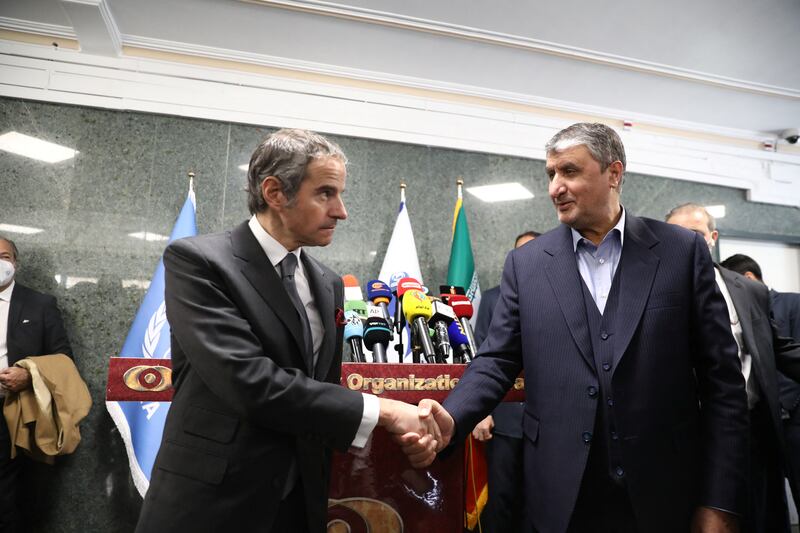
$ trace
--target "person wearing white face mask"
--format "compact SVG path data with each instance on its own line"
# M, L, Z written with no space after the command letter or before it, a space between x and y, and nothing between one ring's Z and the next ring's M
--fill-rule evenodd
M62 353L72 358L72 351L55 298L21 285L14 280L18 264L18 250L13 241L0 235L0 396L3 400L8 391L18 392L31 387L31 376L26 369L14 366L17 361L27 357ZM9 532L23 531L17 502L18 480L21 465L20 457L10 459L11 443L7 424L4 419L0 423L0 531Z

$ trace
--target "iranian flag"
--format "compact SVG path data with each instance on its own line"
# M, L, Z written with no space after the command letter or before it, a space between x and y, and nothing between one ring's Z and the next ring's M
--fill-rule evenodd
M466 214L463 207L462 180L457 181L457 199L454 212L452 231L452 241L447 280L447 284L453 286L461 286L466 290L466 294L473 305L473 315L471 321L474 325L478 312L481 296L477 272L476 273Z

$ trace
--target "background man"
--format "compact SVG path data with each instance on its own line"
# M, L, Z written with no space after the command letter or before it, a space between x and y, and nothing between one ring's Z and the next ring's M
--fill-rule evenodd
M724 268L715 267L716 283L725 299L730 329L735 338L746 387L750 421L748 495L747 505L743 520L743 531L768 532L789 531L788 514L785 498L782 458L784 451L777 383L776 366L796 379L800 379L800 346L792 344L791 339L780 339L771 323L768 291L765 286ZM689 203L673 208L665 218L668 223L679 225L694 232L704 240L711 252L718 237L714 219L702 205Z
M526 510L536 532L586 531L657 532L696 531L735 531L735 513L742 512L745 478L747 407L743 380L722 297L715 286L713 264L702 238L659 221L636 217L619 204L626 158L620 137L606 125L579 123L560 131L546 145L549 192L562 225L507 256L491 330L477 357L444 403L444 411L433 407L445 440L454 431L456 443L496 406L522 368L525 374L526 401L523 425ZM420 452L415 465L433 459ZM404 450L412 454L417 448L410 442Z
M19 260L18 250L14 242L0 235L0 403L4 400L7 391L17 392L31 387L31 377L27 369L13 366L18 361L26 357L61 353L72 357L72 351L55 298L21 285L14 280ZM7 423L3 419L0 423L0 531L11 533L22 530L18 501L19 486L18 477L23 459L19 455L14 459L10 459L11 443Z
M800 508L800 455L800 385L778 371L779 397L783 422L784 437L786 448L785 458L788 477L792 480L791 485L796 508ZM773 320L779 336L792 338L797 342L800 337L800 293L780 292L770 289L769 293ZM721 262L721 266L738 273L752 280L763 283L762 272L758 262L743 254L736 254Z
M343 328L343 287L341 277L308 255L305 247L329 245L337 223L348 217L342 199L346 177L346 159L339 147L318 134L301 130L281 130L268 136L253 153L248 172L248 203L252 218L227 232L179 240L165 250L167 316L172 330L172 355L175 392L137 529L141 532L175 531L320 532L325 530L331 449L347 450L351 446L362 447L376 423L396 433L415 431L430 448L436 446L434 423L423 426L415 407L354 392L339 385Z
M523 483L522 426L524 403L518 402L501 402L494 412L479 423L472 432L476 439L487 442L486 447L487 455L489 498L480 520L485 533L511 533L524 531ZM500 287L496 286L483 293L475 329L475 339L478 346L482 344L488 334L495 307L500 294ZM516 237L514 248L518 248L542 234L534 231L527 231Z

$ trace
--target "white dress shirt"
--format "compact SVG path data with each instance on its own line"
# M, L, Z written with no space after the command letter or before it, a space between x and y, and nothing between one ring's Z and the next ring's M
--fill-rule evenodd
M288 253L294 253L298 260L295 275L295 282L298 293L307 313L312 336L313 354L313 363L315 367L324 335L324 328L320 314L313 298L303 262L300 260L302 248L290 251L266 231L257 220L256 216L252 216L249 222L249 227L273 266L280 278L280 264ZM364 409L361 422L356 436L350 445L359 448L364 447L371 433L377 424L380 410L379 401L376 396L362 393L364 400Z
M16 281L12 281L10 285L0 293L0 370L4 369L8 367L8 352L7 343L10 301L12 292ZM5 388L0 384L0 398L5 397Z

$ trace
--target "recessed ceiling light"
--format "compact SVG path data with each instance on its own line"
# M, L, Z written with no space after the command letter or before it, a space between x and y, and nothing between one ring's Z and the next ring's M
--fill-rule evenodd
M29 234L35 234L40 233L44 231L43 229L31 227L15 225L11 224L0 223L0 231L12 233Z
M726 216L726 205L709 205L705 207L709 214L716 219L723 218Z
M249 168L249 164L243 164L238 166L239 169L246 172Z
M73 149L16 132L14 131L0 135L0 149L26 157L50 163L54 163L66 160L74 157L79 152Z
M162 235L149 232L136 232L128 234L129 237L140 239L148 241L166 241L170 237Z
M471 187L466 188L467 192L479 199L486 202L497 202L517 200L522 200L534 198L534 194L517 182L506 183L490 185Z

